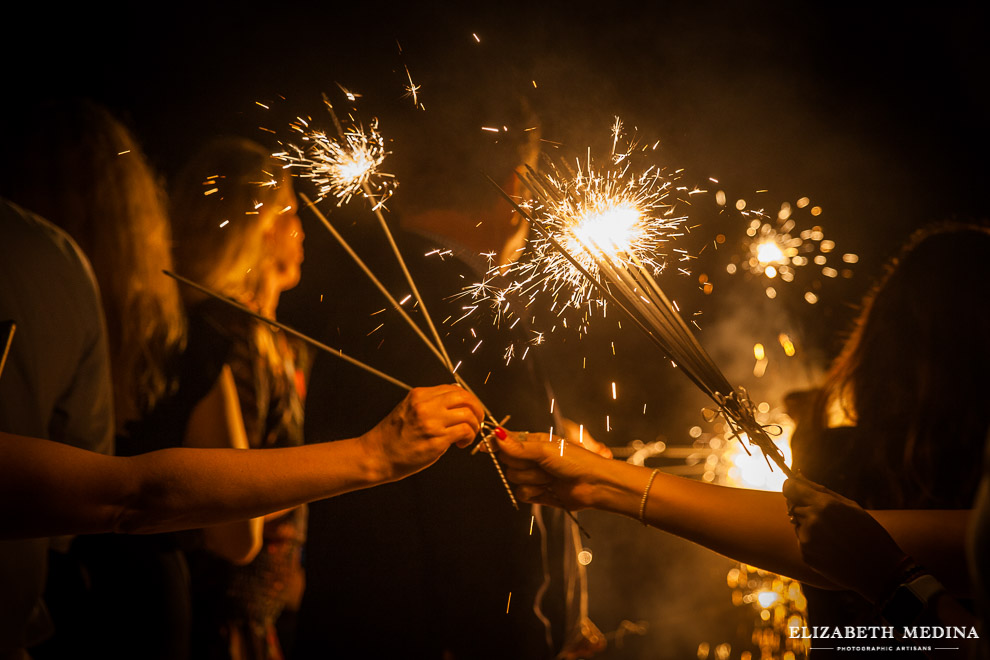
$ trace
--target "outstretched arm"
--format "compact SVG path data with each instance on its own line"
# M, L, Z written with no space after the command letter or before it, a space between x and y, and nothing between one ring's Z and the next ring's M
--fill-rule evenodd
M836 587L805 563L781 493L718 486L656 472L643 511L643 522L697 543L729 557L818 586ZM595 508L638 519L653 470L603 458L568 443L546 442L546 435L529 434L529 442L519 442L511 437L499 441L509 480L516 484L520 499L570 509ZM871 511L902 548L931 569L951 589L964 589L967 581L962 547L969 511Z
M201 527L257 516L350 491L397 480L430 466L453 444L466 447L478 432L483 412L476 398L455 385L414 389L380 424L360 437L330 443L281 449L253 450L172 448L132 457L109 457L46 441L0 433L0 536L7 538L102 532L153 533Z

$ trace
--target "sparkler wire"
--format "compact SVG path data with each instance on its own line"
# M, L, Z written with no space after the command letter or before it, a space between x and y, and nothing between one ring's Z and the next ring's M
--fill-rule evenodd
M403 319L452 375L457 383L479 400L487 418L486 422L489 429L483 429L481 441L485 446L514 507L518 509L518 503L492 447L491 440L491 433L498 424L491 412L462 377L453 370L450 362L426 336L420 327L411 318L381 282L319 209L305 194L299 193L299 197L331 233L352 259L398 312ZM442 345L437 335L437 340L442 350Z
M448 371L452 371L449 361L442 355L434 344L423 332L419 325L415 323L404 309L339 232L313 202L304 193L299 193L298 197L314 214L333 236L349 256L382 294L410 327L437 358L446 367ZM460 384L460 377L454 374ZM466 389L471 390L466 385L461 384Z
M301 332L287 325L255 312L239 302L168 270L163 270L164 274L183 284L220 301L258 320L280 329L317 348L346 362L378 377L407 391L413 388L409 385L379 370L345 354L341 351L316 340Z
M447 369L453 373L453 363L447 352L426 306L425 300L421 296L381 211L380 204L375 202L375 197L368 181L362 181L362 189L371 204L372 211L377 218L415 299L419 302L421 308L428 327L436 342L436 346L442 354ZM328 97L324 94L324 101L340 138L345 138L345 132Z

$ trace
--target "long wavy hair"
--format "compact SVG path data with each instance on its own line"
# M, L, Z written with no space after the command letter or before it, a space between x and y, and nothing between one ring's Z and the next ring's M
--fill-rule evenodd
M213 140L191 158L174 182L171 199L175 241L174 258L180 273L206 286L249 304L255 302L263 287L261 263L264 258L264 236L282 209L288 177L282 168L261 145L242 138L226 137Z
M990 420L990 399L985 381L990 370L990 278L986 275L990 256L990 228L952 223L939 225L917 232L889 266L878 285L866 298L859 319L816 400L809 434L802 442L812 461L859 475L859 483L870 483L864 504L883 507L969 507L980 477L981 458ZM838 412L856 427L856 445L832 447L825 431Z
M9 197L66 230L78 243L91 262L101 293L108 334L117 428L148 413L170 388L169 363L182 348L185 335L185 319L175 282L161 273L163 269L172 269L171 236L163 190L137 142L125 126L106 109L86 100L44 107L8 141L3 176Z
M231 136L212 140L192 157L175 181L171 197L175 236L174 260L180 273L214 290L236 299L263 312L275 313L264 309L268 270L264 266L266 255L265 235L286 207L291 184L287 173L263 146L246 139ZM274 374L283 373L282 361L267 324L253 323L253 344ZM196 294L188 291L187 305L195 302Z

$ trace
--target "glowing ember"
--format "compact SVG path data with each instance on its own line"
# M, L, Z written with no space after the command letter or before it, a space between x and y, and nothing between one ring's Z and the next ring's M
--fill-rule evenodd
M771 241L765 241L756 245L757 258L761 264L775 264L786 263L786 258L783 251L778 243Z

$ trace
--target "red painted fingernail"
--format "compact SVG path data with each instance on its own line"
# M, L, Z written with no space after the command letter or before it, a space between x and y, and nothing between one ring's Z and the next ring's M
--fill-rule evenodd
M507 437L507 433L505 429L501 427L496 427L494 431L494 435L501 440L505 440Z

